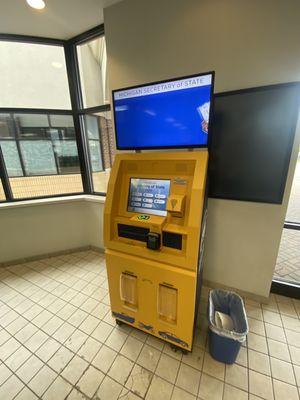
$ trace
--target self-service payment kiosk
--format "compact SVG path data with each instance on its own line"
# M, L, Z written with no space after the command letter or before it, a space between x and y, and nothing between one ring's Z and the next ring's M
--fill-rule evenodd
M197 286L199 274L199 246L205 193L208 156L207 150L196 152L182 152L131 154L117 154L109 182L104 215L106 258L112 314L115 318L190 351L192 346Z
M111 172L106 199L104 215L104 243L112 314L118 323L125 323L166 341L186 351L191 351L193 340L197 300L201 283L202 262L201 264L205 208L206 177L208 158L207 144L208 122L213 82L213 73L188 78L121 90L113 94L117 149L132 149L200 146L201 150L189 151L121 153L117 154Z

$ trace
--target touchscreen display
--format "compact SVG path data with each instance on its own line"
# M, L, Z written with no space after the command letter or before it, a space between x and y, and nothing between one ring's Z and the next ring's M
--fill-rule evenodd
M162 216L167 216L166 206L170 188L170 180L152 179L135 178L131 178L130 183L128 203L128 211L133 212L151 214Z

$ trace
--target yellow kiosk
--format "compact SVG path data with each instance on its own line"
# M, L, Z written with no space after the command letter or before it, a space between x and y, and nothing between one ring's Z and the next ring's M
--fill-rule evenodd
M191 351L192 347L196 308L201 278L201 236L203 240L205 206L206 177L208 158L208 152L205 148L198 151L155 152L141 153L120 153L116 155L109 181L104 214L104 234L105 252L112 314L118 323L125 323L164 340L186 351ZM119 116L115 114L115 130L119 130L118 122ZM114 97L114 106L116 111L120 107ZM124 99L130 104L131 97ZM117 142L118 148L123 147Z

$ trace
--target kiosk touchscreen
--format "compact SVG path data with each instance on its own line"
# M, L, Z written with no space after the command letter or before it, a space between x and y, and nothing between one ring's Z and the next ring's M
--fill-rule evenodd
M124 323L169 342L173 347L180 348L184 351L191 351L192 347L197 305L201 285L203 236L204 236L206 179L208 152L205 147L197 151L182 151L126 153L122 152L117 154L111 171L104 211L104 243L112 314L118 324ZM114 93L114 108L116 133L120 148L176 147L181 146L206 146L209 129L209 119L213 78L213 74L209 73L162 83L146 85L136 88L123 89Z
M130 186L128 200L128 211L132 212L152 214L155 215L166 216L167 214L166 207L169 194L170 186L170 180L152 179L130 178Z

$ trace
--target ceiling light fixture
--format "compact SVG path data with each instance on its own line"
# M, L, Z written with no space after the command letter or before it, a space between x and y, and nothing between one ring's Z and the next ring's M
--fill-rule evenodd
M44 0L26 0L27 3L30 7L40 10L45 8L45 4Z

